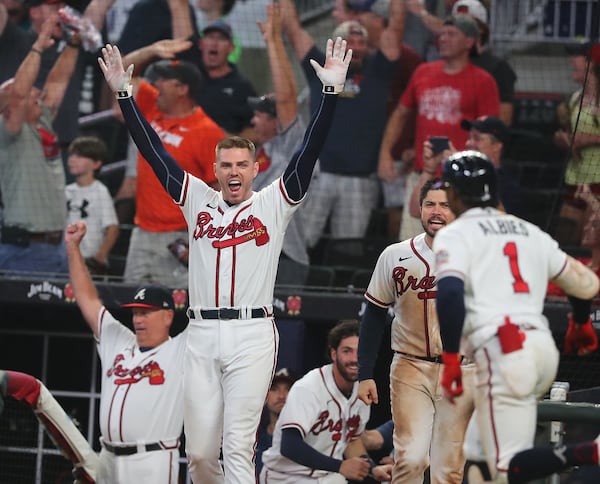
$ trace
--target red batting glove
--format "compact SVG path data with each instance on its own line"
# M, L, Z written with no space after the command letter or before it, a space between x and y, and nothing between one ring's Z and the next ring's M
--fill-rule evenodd
M598 346L598 339L590 318L583 324L579 325L574 322L571 315L569 315L569 324L565 339L564 349L566 353L575 353L580 356L586 355L596 350Z
M462 372L460 363L461 359L459 353L450 353L444 352L442 355L442 360L444 365L442 375L441 384L444 390L445 397L452 403L454 403L454 397L460 396L463 392L462 379Z

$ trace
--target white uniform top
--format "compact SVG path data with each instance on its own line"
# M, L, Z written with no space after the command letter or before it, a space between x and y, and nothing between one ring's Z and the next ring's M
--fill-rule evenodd
M566 268L567 254L558 248L558 243L536 226L519 218L491 208L472 208L437 233L434 240L437 280L450 276L462 279L464 283L466 316L463 331L463 344L467 344L465 350L470 353L496 334L498 326L504 324L507 315L513 323L528 325L549 331L548 322L542 313L548 280L556 277Z
M108 189L102 182L95 180L91 185L81 186L76 183L72 183L67 186L65 191L67 202L67 224L74 223L80 220L86 221L87 229L86 235L81 241L80 247L83 258L92 257L97 253L101 246L106 228L112 225L118 225L118 221L113 200Z
M365 295L366 299L379 307L387 307L393 304L394 316L392 323L391 346L392 350L419 356L439 356L443 352L435 304L436 290L436 280L433 274L434 266L434 254L425 241L425 232L410 239L388 246L379 257Z
M276 273L286 227L299 202L290 200L280 177L259 192L254 192L249 199L237 205L230 206L223 200L221 192L215 191L198 178L186 173L180 203L189 228L189 273L198 275L189 280L189 297L191 309L223 307L269 307L272 303Z
M327 471L315 470L301 465L285 457L280 454L282 429L294 428L300 431L305 442L317 451L330 457L343 460L343 454L349 442L360 435L364 430L370 415L370 408L358 399L358 383L355 384L350 398L346 398L337 387L333 375L333 365L329 364L312 370L292 386L275 427L272 447L263 452L263 464L268 469L283 473L317 477L329 474Z
M114 318L106 309L102 308L98 317L99 328L98 349L102 367L100 414L100 431L104 440L111 443L122 444L151 443L176 439L180 437L183 425L183 358L187 332L186 330L155 348L142 352L138 347L134 333Z

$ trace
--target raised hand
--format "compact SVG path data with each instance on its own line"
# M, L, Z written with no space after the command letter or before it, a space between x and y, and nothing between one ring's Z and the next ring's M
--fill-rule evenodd
M85 235L87 230L86 222L80 221L76 222L68 225L65 232L65 243L68 244L72 243L79 244Z
M311 59L310 62L315 71L317 76L321 81L323 85L323 92L328 93L333 93L337 94L342 92L348 69L352 56L352 49L346 50L347 44L340 36L334 41L329 38L327 42L325 66L320 66L315 60Z
M265 23L260 21L256 21L263 36L265 43L268 44L274 40L281 37L282 23L281 6L277 3L271 3L267 5L267 14Z
M102 57L99 57L98 60L100 67L108 84L112 91L116 93L126 91L131 95L131 80L134 67L132 63L125 72L123 66L122 57L118 48L119 47L108 44L102 48Z
M184 39L164 39L159 41L158 41L153 44L154 52L156 56L162 59L174 59L178 53L182 52L191 48L193 44L190 40Z

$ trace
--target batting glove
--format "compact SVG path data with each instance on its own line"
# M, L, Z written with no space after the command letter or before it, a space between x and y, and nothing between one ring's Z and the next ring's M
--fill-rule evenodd
M441 384L444 390L445 397L452 403L454 403L454 397L460 396L463 392L462 377L462 372L460 363L461 359L459 353L450 353L444 352L442 355L442 360L444 365L442 375Z
M102 50L102 57L98 58L99 65L109 86L118 99L126 98L132 96L132 87L131 80L134 66L131 63L126 72L123 67L122 58L118 47L107 44Z
M569 324L565 339L565 343L564 348L566 353L575 353L580 356L588 354L595 351L598 346L598 339L590 318L584 324L576 324L570 314L569 319Z
M352 49L346 50L346 41L339 37L334 42L331 38L327 42L325 66L320 66L315 60L311 59L310 62L315 71L317 76L323 84L323 92L329 94L340 94L343 90L345 81L352 54Z

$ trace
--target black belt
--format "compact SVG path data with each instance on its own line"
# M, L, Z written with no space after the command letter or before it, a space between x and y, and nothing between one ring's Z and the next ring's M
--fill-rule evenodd
M188 315L190 319L217 319L221 320L236 319L241 319L242 312L240 309L230 308L219 308L212 310L200 310L199 313L200 318L196 318L196 314L192 309L188 309ZM251 318L264 318L268 316L267 310L263 308L253 308L251 311Z
M101 442L105 449L117 456L124 456L137 454L139 452L147 452L159 450L164 448L158 443L145 444L140 446L135 445L127 446L114 446L106 442Z
M394 351L394 353L411 358L413 358L434 363L439 363L439 364L443 363L441 355L435 356L423 356L415 355L397 351Z

